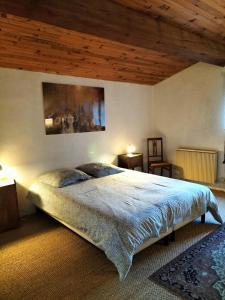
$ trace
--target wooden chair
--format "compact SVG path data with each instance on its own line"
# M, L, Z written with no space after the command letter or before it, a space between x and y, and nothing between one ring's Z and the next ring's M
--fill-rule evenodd
M148 168L148 172L155 173L155 169L160 169L160 174L162 177L163 173L163 170L167 170L169 173L169 177L172 177L172 164L166 161L164 161L163 156L163 141L161 137L156 137L158 138L148 138L147 141L147 148Z

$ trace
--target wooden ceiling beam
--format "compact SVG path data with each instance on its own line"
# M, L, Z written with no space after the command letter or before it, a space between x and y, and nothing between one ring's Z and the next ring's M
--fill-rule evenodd
M67 0L62 1L58 0L40 0L36 1L28 0L19 0L15 1L5 0L0 0L0 12L7 13L39 21L75 31L85 33L102 38L132 46L166 53L170 55L175 55L177 58L195 61L201 61L218 65L225 65L225 45L218 43L186 30L180 28L174 25L166 23L160 20L156 20L145 14L123 6L110 0L99 1L99 0Z

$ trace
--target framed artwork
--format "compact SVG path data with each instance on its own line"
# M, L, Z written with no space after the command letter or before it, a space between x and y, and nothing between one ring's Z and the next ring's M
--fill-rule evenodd
M104 94L104 88L64 84L61 84L42 82L43 94L43 102L46 134L63 134L80 132L105 131L105 117Z

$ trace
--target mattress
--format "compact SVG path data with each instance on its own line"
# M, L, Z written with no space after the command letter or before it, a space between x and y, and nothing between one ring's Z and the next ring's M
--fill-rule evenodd
M113 262L119 273L121 281L126 277L132 264L134 254L150 239L156 239L188 219L191 220L200 216L209 210L218 222L222 222L218 209L217 201L211 192L207 187L197 184L130 170L126 170L121 173L89 180L62 188L55 188L37 181L31 186L30 190L29 197L34 204L65 224L70 227L78 231L96 246L105 252L106 256Z

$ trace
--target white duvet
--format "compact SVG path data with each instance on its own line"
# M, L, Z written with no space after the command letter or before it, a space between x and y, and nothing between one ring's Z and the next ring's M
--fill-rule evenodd
M121 280L125 278L132 264L132 260L136 250L148 239L152 237L158 237L160 234L189 217L196 218L203 214L208 210L212 213L214 217L218 222L222 223L218 210L217 201L209 189L204 186L187 182L130 170L127 170L121 173L100 178L92 179L62 188L55 188L43 183L37 182L32 185L30 189L29 197L35 205L41 208L53 216L82 232L101 249L105 252L106 256L114 263L119 273Z

